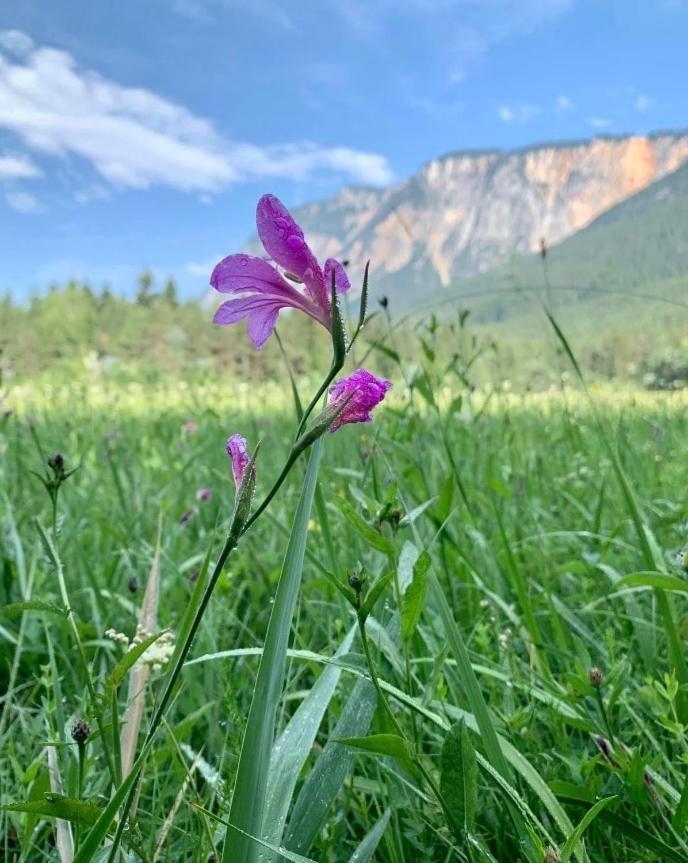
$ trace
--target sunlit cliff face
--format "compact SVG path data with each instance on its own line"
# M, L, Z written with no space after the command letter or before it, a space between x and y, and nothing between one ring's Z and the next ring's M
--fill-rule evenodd
M569 145L547 145L516 152L459 153L432 160L406 181L383 190L351 188L324 202L308 205L296 211L316 253L350 260L352 284L359 284L363 264L370 257L378 276L395 276L445 285L452 280L490 268L509 254L536 251L543 236L551 246L582 229L606 210L680 167L688 158L688 135L666 135L648 137L602 138Z

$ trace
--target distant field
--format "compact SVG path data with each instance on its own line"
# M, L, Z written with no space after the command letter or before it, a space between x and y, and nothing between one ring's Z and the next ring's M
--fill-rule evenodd
M593 386L592 401L573 388L534 395L470 393L459 380L426 363L427 387L411 396L398 376L394 396L371 427L357 426L327 437L308 547L279 729L300 727L306 738L280 842L315 861L468 859L508 861L519 859L517 832L505 813L505 791L483 767L468 841L449 831L440 808L402 764L330 743L333 739L387 730L365 672L357 637L345 652L342 671L326 664L355 622L351 610L332 585L362 564L370 580L390 569L408 578L409 566L423 547L463 637L497 731L506 742L512 792L537 847L561 846L594 799L616 795L584 833L590 861L637 861L687 860L683 842L668 824L682 794L688 754L668 660L666 632L650 577L620 582L633 573L664 570L673 580L669 600L681 638L686 631L685 584L675 557L686 541L685 441L688 430L688 395ZM45 456L58 451L78 470L60 490L56 542L95 688L101 690L122 649L103 634L111 628L132 636L159 533L159 625L177 632L208 546L217 548L234 499L223 441L236 430L261 444L258 487L266 489L286 451L292 430L288 393L281 388L178 384L158 387L66 384L52 389L18 386L6 401L15 412L0 425L3 600L61 603L55 577L33 520L50 526L50 500L32 471L43 472ZM211 860L218 826L191 804L225 817L255 676L277 577L300 486L299 469L232 557L204 619L167 726L146 766L135 823L124 843L149 860L160 838L162 860ZM94 710L66 619L48 611L29 610L0 620L1 744L0 788L4 802L42 797L48 786L45 745L55 740L67 796L75 797L78 773L70 720L84 715L94 727ZM472 708L434 595L430 593L413 634L400 638L396 591L389 585L368 624L379 675L392 694L393 711L437 778L451 769L440 753L449 727ZM0 815L4 860L52 860L53 823L32 815ZM97 732L87 748L83 794L94 806L103 807L109 784ZM600 435L599 420L623 466L649 532L642 540ZM338 758L338 778L317 793L304 779L322 768L324 754ZM428 505L395 531L376 520L387 498L403 513ZM593 665L604 670L603 715L587 676ZM360 842L379 840L374 858L352 856ZM594 741L599 734L614 740L609 761ZM658 550L652 565L643 549L649 535ZM121 686L117 710L124 715L128 688ZM479 736L470 734L480 756L486 752ZM213 492L209 500L196 499L203 487ZM151 710L155 688L145 698Z

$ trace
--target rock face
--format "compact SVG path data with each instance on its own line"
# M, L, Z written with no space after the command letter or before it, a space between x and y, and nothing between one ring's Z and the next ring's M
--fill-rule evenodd
M605 211L688 162L688 132L617 138L602 137L582 142L535 146L526 150L453 153L431 161L405 182L385 189L347 188L333 198L296 209L295 213L316 253L350 260L354 285L358 282L364 261L371 259L376 289L402 295L419 286L448 286L465 276L489 269L510 254L536 251L543 236L550 246L579 231Z

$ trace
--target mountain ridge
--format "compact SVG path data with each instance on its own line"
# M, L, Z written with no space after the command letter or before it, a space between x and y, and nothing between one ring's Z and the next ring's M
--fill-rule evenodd
M375 287L400 300L421 286L427 289L454 287L463 279L493 268L509 256L536 251L543 236L550 246L576 234L605 212L688 162L688 130L664 130L645 135L600 135L576 141L543 142L512 150L488 149L450 152L426 162L411 176L383 189L350 185L334 196L295 208L293 212L318 256L349 259L353 284L359 284L365 260L371 259ZM260 248L254 237L247 248L257 253Z

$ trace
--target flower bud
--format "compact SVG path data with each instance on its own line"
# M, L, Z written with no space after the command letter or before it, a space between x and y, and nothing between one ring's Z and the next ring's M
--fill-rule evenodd
M72 739L81 747L84 746L90 734L90 728L84 719L75 719L72 725L71 732Z
M604 679L604 675L602 671L599 667L593 666L595 667L591 667L588 673L588 679L591 686L597 689L601 687Z

